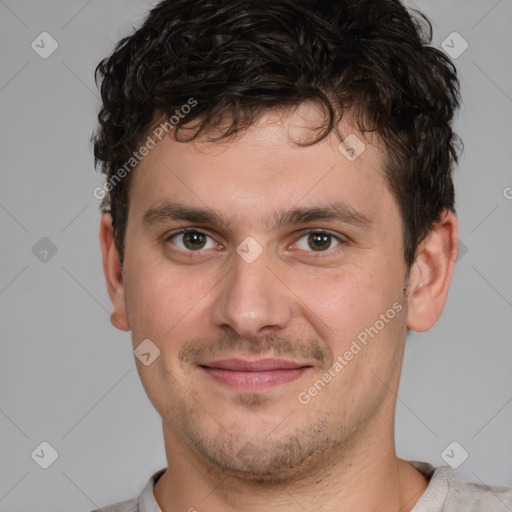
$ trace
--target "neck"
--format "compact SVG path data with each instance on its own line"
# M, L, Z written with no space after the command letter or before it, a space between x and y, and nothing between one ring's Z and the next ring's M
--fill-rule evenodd
M372 433L362 433L349 445L337 446L307 462L307 467L297 468L285 481L264 483L244 480L223 474L208 466L175 439L173 433L164 425L164 435L168 465L167 470L155 485L154 494L163 512L173 512L179 510L218 512L228 512L242 510L251 512L315 510L321 512L331 512L345 510L372 512L410 512L429 484L426 478L410 464L396 456L392 430L384 434Z

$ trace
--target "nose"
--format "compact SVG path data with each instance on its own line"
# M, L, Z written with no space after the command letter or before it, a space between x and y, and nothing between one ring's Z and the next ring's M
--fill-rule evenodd
M289 325L292 315L292 294L278 277L279 273L276 265L272 265L271 259L264 251L258 258L250 263L234 252L232 256L232 266L216 288L217 294L213 311L213 320L216 325L226 330L235 331L238 336L245 338L255 337L278 332Z

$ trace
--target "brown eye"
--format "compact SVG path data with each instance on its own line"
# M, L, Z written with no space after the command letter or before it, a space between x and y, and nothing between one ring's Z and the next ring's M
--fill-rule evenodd
M322 231L310 231L300 238L296 244L299 249L307 251L324 252L328 250L341 244L341 240L337 237L329 233ZM337 244L333 246L333 240ZM305 243L303 242L305 239Z
M181 232L175 233L168 237L166 241L170 241L180 249L184 251L194 251L212 248L217 244L205 233L201 231L189 229ZM212 242L207 242L209 238Z
M181 235L185 246L189 249L202 249L206 242L206 237L204 234L196 232L188 232Z

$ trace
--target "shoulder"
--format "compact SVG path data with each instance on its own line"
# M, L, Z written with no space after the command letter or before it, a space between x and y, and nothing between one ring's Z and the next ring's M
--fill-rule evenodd
M446 470L449 487L444 510L447 512L510 512L512 509L512 488L466 481L456 476L452 469L448 467Z
M134 498L129 500L124 501L114 504L102 507L98 509L89 512L139 512L138 502L138 498Z
M414 507L412 512L512 512L512 492L511 488L467 481L456 475L453 469L449 466L434 467L430 463L415 461L407 461L425 475L429 481L429 485Z
M162 512L157 503L153 493L154 485L167 469L163 467L151 475L139 496L125 501L120 502L97 509L89 512Z

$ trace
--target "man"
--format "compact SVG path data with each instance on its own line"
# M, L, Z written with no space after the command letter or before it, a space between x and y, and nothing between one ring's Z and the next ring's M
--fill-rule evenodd
M435 468L426 463L397 458L394 440L395 407L407 330L426 331L438 321L445 303L458 250L452 170L457 158L457 140L450 125L460 102L456 69L444 54L429 46L420 26L396 0L233 0L164 0L154 7L140 29L120 42L112 55L98 66L103 103L94 140L95 157L106 177L105 186L94 193L103 200L100 236L107 287L113 305L112 324L120 330L131 331L139 376L152 403L161 416L168 466L151 476L140 497L101 509L110 512L236 511L503 511L512 509L512 490L460 481L449 466Z

